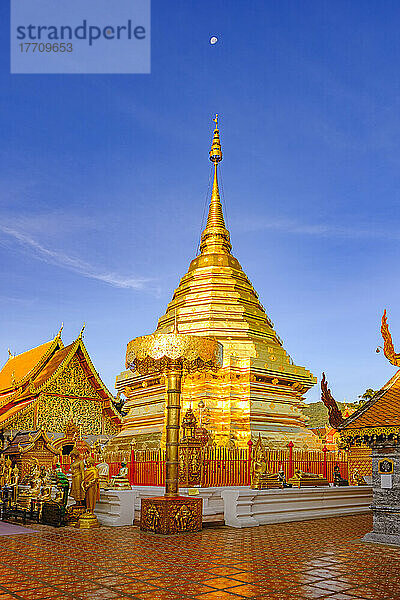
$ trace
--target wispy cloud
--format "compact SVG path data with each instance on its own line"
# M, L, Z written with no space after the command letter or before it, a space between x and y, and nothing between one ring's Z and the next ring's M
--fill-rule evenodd
M45 246L36 240L30 235L15 228L7 225L0 224L0 233L12 239L19 244L20 247L28 251L35 258L44 262L64 268L88 278L95 279L116 287L140 290L146 288L150 280L143 278L137 278L126 276L113 272L105 272L75 256L54 250Z
M363 238L400 240L400 233L388 230L365 226L344 226L331 224L317 223L305 223L290 219L274 219L258 218L254 217L251 221L247 219L241 220L235 225L235 229L247 232L254 231L270 230L284 233L320 237L342 237L352 239L361 239Z

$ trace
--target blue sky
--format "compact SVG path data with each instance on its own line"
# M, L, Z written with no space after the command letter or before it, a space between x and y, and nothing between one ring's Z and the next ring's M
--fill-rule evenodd
M222 172L225 199L234 252L253 283L286 348L296 362L309 368L319 377L324 369L337 399L355 400L367 387L379 388L395 371L375 349L380 342L380 317L386 306L395 343L400 346L400 286L398 272L400 237L399 183L400 99L400 4L392 1L240 1L227 5L226 0L176 1L152 1L152 75L9 75L8 8L1 4L0 101L0 360L6 361L8 346L17 353L53 337L63 320L65 343L72 340L86 321L85 343L105 383L113 389L116 374L123 370L126 343L135 336L151 333L197 249L210 171L208 156L214 112L219 112L224 157ZM320 399L317 386L307 396L308 401ZM211 34L220 37L216 46L208 44Z

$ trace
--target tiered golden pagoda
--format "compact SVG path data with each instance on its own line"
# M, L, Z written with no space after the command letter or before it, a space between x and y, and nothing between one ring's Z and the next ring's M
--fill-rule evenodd
M265 442L281 446L292 440L297 447L320 447L317 437L306 428L307 417L302 414L303 394L317 382L314 376L304 367L296 366L285 350L251 283L237 260L231 253L230 235L225 224L218 184L218 167L222 154L217 119L210 154L214 169L213 185L207 223L201 237L200 252L192 261L187 272L182 278L165 313L159 320L156 333L173 332L176 323L180 333L216 337L223 346L224 358L222 368L216 373L197 373L186 377L182 392L183 412L192 406L195 411L200 400L204 403L210 417L207 427L217 444L244 447L250 439L257 439L260 433ZM141 376L137 373L126 371L117 376L116 388L127 396L125 408L128 412L123 421L122 430L114 440L116 447L125 448L132 442L139 448L156 448L165 445L165 384L162 377Z

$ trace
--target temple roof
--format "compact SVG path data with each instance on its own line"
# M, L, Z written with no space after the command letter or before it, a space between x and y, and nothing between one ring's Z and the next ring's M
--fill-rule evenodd
M78 359L79 363L86 375L108 414L115 421L120 421L120 415L115 409L112 402L114 398L102 381L91 360L82 339L82 332L74 342L64 347L59 333L53 340L13 357L11 356L0 372L0 426L20 411L28 408L38 399L39 395L51 381L57 378L67 366L75 355Z
M35 369L39 367L41 363L45 362L46 357L54 350L63 346L62 341L58 335L52 340L44 343L36 347L15 356L9 354L9 358L3 367L0 372L0 391L4 391L9 389L13 389L22 384L28 378L34 375Z
M356 430L368 428L400 427L400 369L394 375L377 394L357 409L354 413L344 420L342 424L339 428L340 431Z
M41 438L44 442L49 451L50 451L56 455L59 454L58 450L52 445L52 441L43 430L37 430L32 432L18 432L12 439L10 443L3 452L4 455L12 455L26 452L33 449L37 441Z

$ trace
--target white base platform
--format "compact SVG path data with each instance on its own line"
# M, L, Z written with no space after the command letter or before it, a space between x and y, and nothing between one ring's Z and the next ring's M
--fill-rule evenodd
M95 514L97 517L100 525L113 526L119 526L132 525L134 520L134 507L136 494L134 490L114 490L100 489L100 498L96 505Z
M225 522L225 525L237 528L258 526L262 524L296 521L369 512L372 499L372 488L368 486L325 487L254 490L244 486L228 488L219 487L198 489L199 493L197 497L203 498L203 522ZM95 511L101 525L116 526L129 525L140 520L141 498L164 495L164 488L159 486L135 486L130 490L101 490L100 498ZM178 493L183 496L189 496L188 488L181 488Z
M264 490L252 490L247 487L231 489L224 489L221 493L224 503L224 516L226 525L237 528L258 526L264 524L295 521L346 515L368 512L372 499L372 488L368 486L345 486L337 487L289 488L282 490L278 489Z

